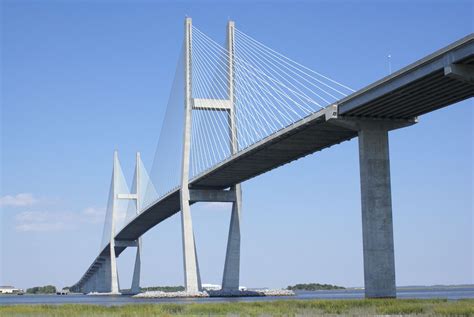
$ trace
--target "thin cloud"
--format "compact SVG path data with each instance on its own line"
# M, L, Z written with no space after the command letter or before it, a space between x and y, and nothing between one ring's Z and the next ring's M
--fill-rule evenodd
M103 221L105 209L104 208L90 207L78 212L69 212L33 211L25 211L16 215L15 220L16 221L15 230L23 232L47 232L56 231L73 230L79 228L81 224L97 224Z
M92 207L88 207L82 211L83 221L94 224L100 223L104 221L105 212L105 208Z
M26 211L19 213L16 217L16 230L25 232L34 231L38 232L45 231L58 231L63 230L70 229L73 224L72 217L71 213L58 213L43 211Z
M31 206L37 203L39 201L30 193L20 193L16 195L8 195L1 197L0 198L0 208L1 206L20 207Z

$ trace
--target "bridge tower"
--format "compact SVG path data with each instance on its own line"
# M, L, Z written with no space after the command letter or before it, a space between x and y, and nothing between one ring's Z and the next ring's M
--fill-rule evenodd
M131 200L135 202L135 214L138 215L141 209L141 202L143 201L145 188L142 188L143 180L148 181L148 177L141 160L140 152L137 152L136 155L135 178L135 193L122 193L117 195L117 199ZM127 241L115 240L116 244L120 246L133 247L137 247L134 268L131 286L131 294L138 294L140 291L141 260L141 255L142 239L140 236L136 241ZM146 183L149 185L149 182Z
M134 241L123 241L115 239L117 228L117 221L119 217L119 200L134 200L136 203L136 215L140 210L140 205L143 197L142 180L142 173L147 181L147 176L140 158L140 153L137 151L136 158L135 185L136 193L129 193L121 169L117 150L114 154L113 172L109 204L109 209L106 215L106 223L110 223L110 232L104 227L104 234L108 234L109 247L100 254L97 260L96 269L83 284L82 291L87 293L94 292L116 294L120 294L120 290L117 265L116 247L137 247L134 269L131 288L131 293L139 293L140 289L141 253L141 237Z
M140 236L137 241L137 246L136 255L132 280L131 288L131 292L137 294L140 292L140 287L141 265L141 255L142 239ZM140 156L140 152L136 152L136 169L135 174L136 172L135 184L136 192L134 198L136 202L136 215L138 215L141 209L141 202L143 195L143 188L141 188L141 180L142 176L141 167L142 164Z
M235 200L232 204L232 208L226 253L225 263L223 275L222 290L239 290L240 264L240 216L242 205L242 198L241 185L237 184L230 189L235 195ZM228 70L229 77L228 80L228 92L230 104L229 114L228 118L229 122L231 140L230 146L232 155L238 153L237 132L237 128L235 108L234 83L234 39L235 25L234 21L228 21L227 30Z
M185 287L188 292L195 292L201 290L201 283L190 209L190 202L232 202L232 209L222 286L226 290L238 290L239 284L240 258L240 224L241 202L241 187L239 183L228 190L218 190L206 188L193 189L189 187L189 175L192 117L192 110L226 111L228 115L231 155L238 152L237 133L237 128L234 103L234 21L229 21L227 27L228 63L228 100L204 99L195 99L192 95L192 18L185 18L185 51L184 55L185 61L184 65L185 75L185 107L184 130L182 158L182 170L180 198L182 229L184 270L185 274Z
M120 163L118 157L118 152L114 151L111 193L111 208L110 213L105 217L111 217L105 221L110 220L110 236L108 252L100 256L102 261L100 266L94 276L94 281L91 286L91 290L93 291L105 293L119 294L120 290L119 285L115 247L115 237L117 213L117 203L118 195L117 190L119 186L117 185L118 181L119 173L121 173Z

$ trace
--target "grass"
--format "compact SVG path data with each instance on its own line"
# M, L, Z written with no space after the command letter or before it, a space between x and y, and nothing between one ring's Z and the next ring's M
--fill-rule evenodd
M0 316L17 317L21 316L36 317L50 316L59 317L75 317L79 316L102 317L118 316L123 317L168 316L224 316L228 315L257 316L278 316L351 315L420 315L431 316L435 315L442 316L474 316L474 299L454 301L448 301L444 299L431 299L427 300L415 299L385 299L375 300L361 299L357 300L286 300L258 302L210 303L175 304L136 304L108 307L104 306L77 304L53 305L34 305L0 306Z

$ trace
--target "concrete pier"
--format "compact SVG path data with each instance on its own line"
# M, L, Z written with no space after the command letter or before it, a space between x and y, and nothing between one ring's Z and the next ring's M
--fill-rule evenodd
M192 26L192 22L191 18L186 18L185 21L185 110L182 163L180 201L183 248L183 256L185 279L185 283L186 291L191 292L196 292L200 291L201 287L199 270L192 222L190 206L189 177L190 151L191 133L192 101L191 74Z
M360 127L359 134L359 149L362 219L364 270L365 294L366 298L379 298L396 297L393 228L391 192L388 130L376 125L367 124Z
M222 289L225 291L239 291L240 263L240 243L241 239L240 230L240 218L242 201L241 185L239 184L230 189L235 191L235 201L232 206L232 211L229 230L224 270L222 285Z
M140 291L140 285L141 265L141 238L139 238L137 242L137 247L135 261L134 269L131 287L131 292L137 295Z

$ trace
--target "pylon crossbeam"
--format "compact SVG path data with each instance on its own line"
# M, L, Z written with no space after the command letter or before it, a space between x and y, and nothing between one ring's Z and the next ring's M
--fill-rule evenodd
M199 99L193 98L193 105L192 109L195 110L207 110L226 111L230 111L232 108L232 102L231 100L219 99Z
M132 200L136 200L138 199L138 195L136 194L117 194L117 199Z

